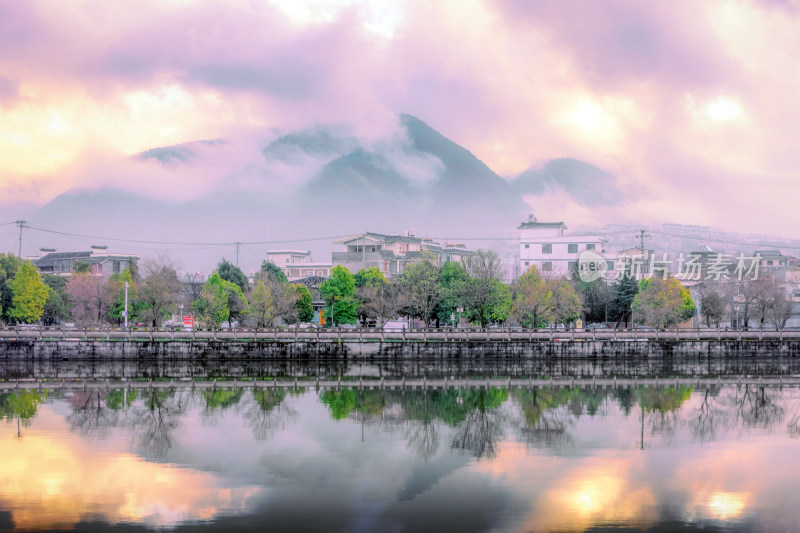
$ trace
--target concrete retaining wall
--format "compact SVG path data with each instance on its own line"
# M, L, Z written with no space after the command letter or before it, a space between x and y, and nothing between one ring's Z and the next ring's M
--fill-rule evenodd
M345 358L360 359L383 358L540 358L713 357L747 356L770 357L792 357L800 355L800 341L756 340L691 341L687 340L605 341L535 341L401 342L369 342L347 341L339 342L243 341L196 341L50 340L19 339L0 341L0 360L63 359L93 360L144 359L190 360L195 359L273 359Z

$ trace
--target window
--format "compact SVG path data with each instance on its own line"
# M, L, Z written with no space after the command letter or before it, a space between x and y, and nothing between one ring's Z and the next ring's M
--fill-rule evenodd
M773 265L773 261L772 260L768 260L767 263L768 266L772 266Z
M525 266L529 266L529 261L525 261Z
M120 269L121 262L119 261L114 261L113 264L113 273L120 273L121 271L121 267Z
M542 253L545 254L551 254L552 252L552 244L542 244Z
M578 245L576 244L568 244L568 253L577 253L578 251Z
M553 270L553 267L552 262L548 262L543 262L542 265L542 271L545 272L549 272Z
M525 249L529 249L530 245L529 244L525 244L524 247Z
M587 244L586 247L587 250L594 250L595 248L595 244Z
M577 272L577 261L569 261L568 264L568 268L570 272Z
M607 266L609 271L613 271L614 269L614 263L612 260L608 260L607 262Z

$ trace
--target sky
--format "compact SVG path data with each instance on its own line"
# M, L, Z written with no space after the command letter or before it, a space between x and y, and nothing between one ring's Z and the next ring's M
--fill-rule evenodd
M800 115L800 2L729 0L654 2L611 0L607 2L511 0L374 0L366 3L349 0L78 0L63 2L0 0L0 205L41 205L69 189L135 184L152 197L175 193L158 187L164 177L117 172L115 164L149 148L205 139L244 139L256 144L276 131L289 131L317 124L347 124L361 138L379 138L396 128L397 113L411 113L474 153L500 175L510 179L555 157L578 157L615 175L627 201L604 210L575 206L562 190L527 200L544 217L590 223L624 221L679 222L792 236L800 220L793 191L800 172L797 120ZM197 180L219 181L224 171L206 173Z

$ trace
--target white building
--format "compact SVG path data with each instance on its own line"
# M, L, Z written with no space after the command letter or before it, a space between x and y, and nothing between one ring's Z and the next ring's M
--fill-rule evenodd
M521 223L517 228L520 232L519 241L519 273L523 273L534 264L544 277L569 277L571 269L576 267L580 254L588 250L593 252L605 258L605 247L606 239L598 235L565 235L566 226L563 221L555 222L539 222L532 213L526 222ZM614 261L607 261L608 271L614 271Z
M299 279L315 276L320 277L330 277L330 273L332 266L331 262L325 263L313 262L309 251L301 250L267 250L267 259L283 270L289 281L295 281Z

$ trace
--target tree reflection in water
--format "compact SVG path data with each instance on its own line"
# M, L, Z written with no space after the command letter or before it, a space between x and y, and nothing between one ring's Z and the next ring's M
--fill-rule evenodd
M242 398L245 390L241 388L231 389L214 388L200 391L200 397L203 407L201 415L203 422L208 425L215 425L218 423L223 411L238 404Z
M287 396L286 388L270 388L268 389L257 389L253 391L252 400L244 409L243 415L251 429L256 440L265 440L286 427L289 422L294 422L297 416L297 411L283 402ZM291 394L303 395L306 389L300 389Z
M785 413L785 409L774 402L771 391L768 392L764 386L757 387L747 384L735 389L735 393L729 396L730 400L735 407L736 420L747 428L769 428L783 421Z
M669 439L673 436L679 427L680 421L677 410L691 397L693 389L689 387L641 387L636 389L636 395L641 410L642 424L641 446L644 447L644 428L649 426L649 435L655 435L660 434Z
M111 392L99 391L81 391L73 393L69 399L69 403L72 410L71 414L67 417L72 429L84 435L91 434L103 436L108 434L109 428L118 426L120 422L120 411L109 407L110 401L109 399Z
M559 447L568 443L573 439L567 432L567 427L572 424L572 416L579 416L574 407L571 411L559 408L566 405L572 400L574 406L578 390L565 388L553 389L536 389L515 390L514 397L521 410L524 420L520 426L522 440L536 446L553 447Z
M437 401L440 391L430 391L426 390L421 393L412 395L404 402L402 406L406 421L404 429L404 435L408 449L426 462L438 452L440 441L439 431L436 424L437 414Z
M174 441L174 433L180 424L180 419L186 412L191 397L192 391L187 389L176 391L172 389L146 389L141 391L142 403L134 404L128 411L128 423L132 429L137 447L146 453L158 457L163 457L172 448Z
M784 422L790 435L800 435L800 389L783 389L752 385L714 387L694 392L690 387L589 388L545 388L515 389L510 393L505 388L479 389L374 390L351 388L325 391L318 396L334 421L347 419L360 424L363 438L367 427L376 426L382 430L402 433L408 450L426 462L440 451L442 440L448 441L451 448L482 458L493 458L497 452L497 444L509 429L515 430L521 441L531 446L557 448L573 443L572 431L582 416L605 416L614 406L626 417L632 416L635 408L641 421L640 446L644 448L648 437L660 436L669 439L682 428L699 441L714 440L721 432L771 429ZM65 394L71 411L67 418L73 430L83 434L105 435L112 427L129 427L138 448L151 455L162 456L174 445L174 436L188 410L194 407L204 424L216 424L227 412L241 416L258 440L268 439L295 421L299 413L286 401L289 396L306 394L305 389L290 390L278 387L267 387L246 391L242 389L143 389L78 391ZM18 418L25 425L36 413L37 406L48 396L34 392L20 392L13 394L0 394L0 418ZM510 397L519 411L503 407ZM694 400L688 409L685 404L694 394Z
M503 436L509 417L500 407L508 398L508 392L504 389L491 389L489 390L472 390L462 391L457 403L463 405L465 411L463 420L457 425L455 434L452 439L452 448L470 452L474 456L478 458L492 458L496 456L496 443Z

